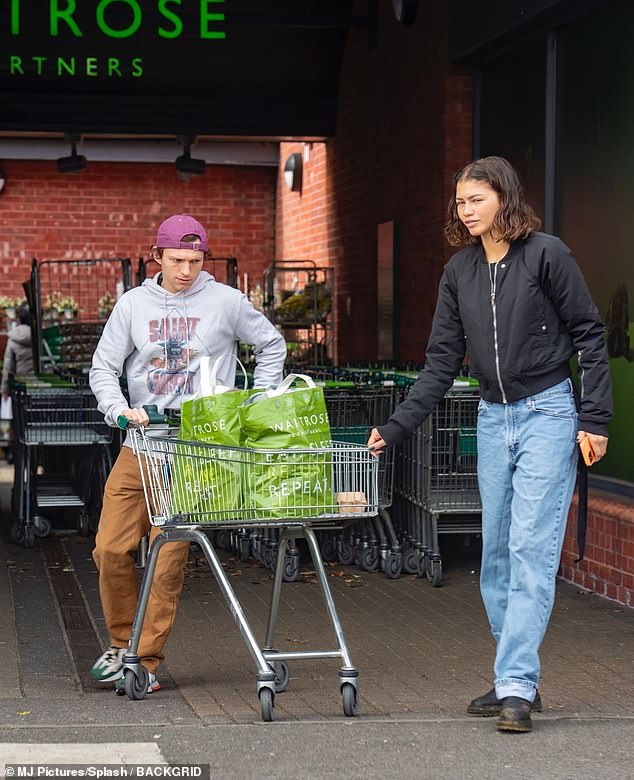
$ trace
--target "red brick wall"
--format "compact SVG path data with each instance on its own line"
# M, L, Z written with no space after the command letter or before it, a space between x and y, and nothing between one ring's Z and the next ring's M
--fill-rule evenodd
M185 183L179 179L173 165L154 164L90 163L86 171L79 174L58 174L53 161L41 162L12 160L2 162L9 183L0 197L0 295L22 295L21 282L29 277L31 259L77 259L101 257L132 257L135 269L139 256L147 257L148 248L153 242L157 224L170 213L191 212L207 227L210 237L210 247L216 256L237 256L240 279L245 271L251 279L260 279L263 270L274 258L275 224L275 169L259 167L207 166L206 173Z
M617 499L607 494L590 491L589 499L585 555L582 561L574 563L578 556L576 515L577 511L576 496L573 501L563 549L560 572L563 578L583 588L628 606L634 606L634 503Z
M469 72L449 66L447 55L447 29L445 4L428 4L412 29L396 23L389 3L379 3L378 47L370 49L367 30L350 30L341 71L337 135L324 146L313 145L310 162L305 163L303 194L291 193L278 184L279 206L277 229L278 255L327 260L336 270L336 322L339 360L376 360L377 279L376 275L377 225L396 219L400 224L401 306L399 311L401 360L422 361L435 303L437 283L449 253L441 234L453 171L471 158L471 78ZM303 147L287 145L280 156L281 167L291 151L300 151Z

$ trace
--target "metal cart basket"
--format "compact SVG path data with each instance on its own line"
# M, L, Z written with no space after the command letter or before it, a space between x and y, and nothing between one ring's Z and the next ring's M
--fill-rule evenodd
M480 395L478 387L462 387L457 383L446 394L434 411L409 439L399 446L397 456L395 490L415 511L413 524L408 530L408 545L419 554L419 574L425 574L433 586L440 586L442 578L442 564L438 538L439 533L461 533L468 534L481 532L481 504L477 478L477 442L476 438L477 412Z
M163 545L173 541L193 541L201 547L257 667L257 689L263 721L274 721L274 695L287 689L289 679L287 660L336 658L341 660L339 675L343 709L346 716L355 716L357 709L357 671L352 664L330 589L315 531L345 527L349 522L376 515L378 510L378 464L366 447L341 442L321 449L258 450L219 446L163 436L146 435L143 429L135 428L133 434L151 524L163 526L163 532L156 537L149 551L127 653L123 658L126 694L133 699L143 699L147 691L148 676L137 653L157 559ZM259 645L206 531L220 528L237 529L248 525L280 529L280 541L272 589L265 644ZM306 540L337 642L335 650L278 652L274 648L274 637L282 584L284 555L288 542L298 538Z

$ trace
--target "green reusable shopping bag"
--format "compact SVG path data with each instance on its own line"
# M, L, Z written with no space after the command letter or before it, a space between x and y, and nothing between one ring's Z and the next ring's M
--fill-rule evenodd
M254 452L246 476L246 502L259 519L286 519L302 517L308 518L332 514L338 511L333 489L331 435L323 388L316 386L309 376L289 374L278 388L254 395L239 407L244 446L260 452ZM296 380L304 381L306 387L291 387Z
M201 358L201 394L181 404L181 424L172 464L171 509L173 514L188 514L190 522L209 522L238 519L243 515L243 456L239 448L241 441L239 406L254 392L247 389L246 373L242 364L237 361L244 375L244 390L231 389L217 382L219 363L227 357L238 360L232 355L221 355L212 366L208 357ZM197 442L222 446L217 448L196 446Z

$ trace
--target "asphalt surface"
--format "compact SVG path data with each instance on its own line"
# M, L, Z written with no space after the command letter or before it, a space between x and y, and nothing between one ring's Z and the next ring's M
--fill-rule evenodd
M385 775L398 778L551 778L571 780L630 777L634 748L634 611L562 582L542 653L544 713L535 715L532 734L498 734L493 720L466 717L467 701L491 688L493 644L478 594L478 540L466 549L459 538L443 538L444 576L440 589L411 574L395 579L335 562L327 566L328 579L353 661L359 672L359 711L354 719L343 715L336 659L291 661L289 690L276 696L275 723L262 722L252 658L204 558L194 548L187 571L185 590L159 678L164 688L140 701L115 696L111 685L94 684L87 671L107 643L91 555L92 539L73 532L71 521L31 549L4 542L0 548L0 775L6 764L10 777L15 764L50 765L32 776L66 776L54 768L69 764L86 772L109 766L108 772L142 764L154 766L201 764L211 778L367 778ZM312 566L304 559L297 581L284 584L276 635L278 650L296 651L332 649L335 641ZM252 559L242 563L233 553L222 551L223 566L258 640L263 642L272 574ZM9 509L10 469L0 466L0 505L6 519Z

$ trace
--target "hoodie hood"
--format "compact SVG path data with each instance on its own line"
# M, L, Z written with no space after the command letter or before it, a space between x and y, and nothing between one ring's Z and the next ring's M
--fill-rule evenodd
M14 327L9 333L8 338L12 341L21 346L31 346L31 329L29 325L21 324Z

